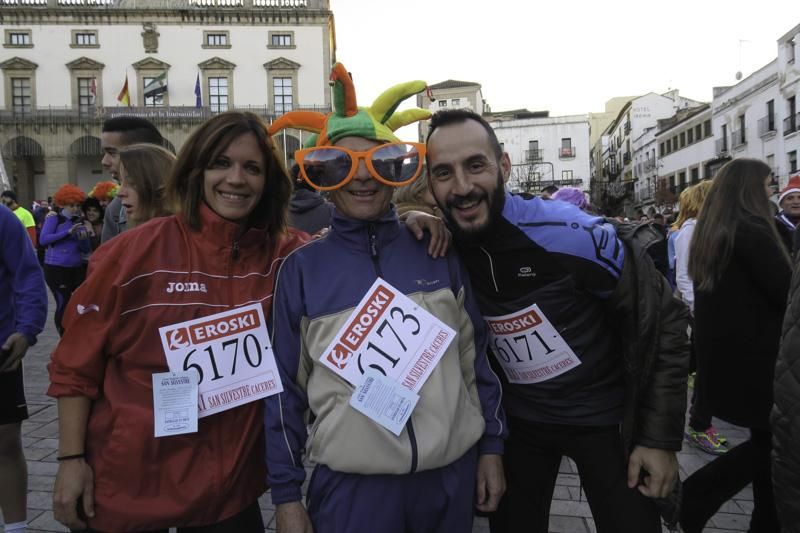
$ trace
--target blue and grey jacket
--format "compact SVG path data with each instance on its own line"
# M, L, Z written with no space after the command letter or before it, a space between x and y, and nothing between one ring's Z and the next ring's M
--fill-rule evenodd
M284 391L266 400L265 424L269 478L274 504L300 500L305 473L301 459L305 448L311 460L340 472L366 474L405 474L449 465L477 444L480 453L502 454L506 430L500 402L501 390L499 380L490 368L486 354L487 339L486 330L461 263L452 252L445 259L430 259L425 246L400 224L393 209L380 220L368 222L351 219L334 210L331 233L296 250L282 264L277 279L270 327ZM348 405L354 388L318 360L377 277L382 278L458 333L419 392L420 400L399 438ZM308 438L304 414L309 408L314 421Z

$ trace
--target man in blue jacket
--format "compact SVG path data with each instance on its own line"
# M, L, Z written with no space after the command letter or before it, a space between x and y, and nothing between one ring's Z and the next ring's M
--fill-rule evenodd
M36 337L44 327L47 311L47 299L43 275L25 228L10 210L0 206L0 436L0 503L5 523L5 531L17 533L25 531L26 525L27 470L21 442L21 422L28 417L25 398L21 360L29 347L36 343Z
M507 193L504 186L512 167L490 125L480 116L466 109L434 114L429 127L427 163L432 192L454 235L454 243L469 273L481 311L490 326L492 361L501 377L510 433L504 458L509 488L491 522L492 532L547 532L551 497L563 455L575 460L599 532L653 533L662 531L654 499L669 495L678 476L675 452L681 448L685 406L685 380L688 357L685 309L673 297L665 279L658 274L642 248L622 239L613 226L564 202L522 198Z
M370 108L357 108L351 79L340 63L333 71L335 110L329 117L287 113L272 125L271 133L289 125L318 132L310 148L296 152L302 177L318 188L330 190L335 208L329 233L290 254L279 269L273 301L271 332L284 392L266 399L265 427L269 478L279 531L327 533L443 533L471 531L474 509L494 511L504 488L501 457L505 432L498 377L491 371L486 354L486 331L459 260L452 254L433 260L411 233L402 228L391 202L394 188L410 182L421 173L424 145L400 142L392 131L429 114L421 109L393 113L400 101L425 89L425 82L411 82L388 89ZM304 476L303 451L317 465L308 488L307 509L300 503ZM304 412L310 410L314 425L307 436Z

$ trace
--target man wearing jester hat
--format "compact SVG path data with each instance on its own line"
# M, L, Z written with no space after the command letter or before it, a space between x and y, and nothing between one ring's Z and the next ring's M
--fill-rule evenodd
M487 361L487 332L460 262L452 252L436 260L426 253L426 245L401 226L391 201L393 189L416 179L423 168L424 145L400 142L393 131L430 115L421 108L395 112L401 101L426 89L423 81L408 82L391 88L378 97L371 107L357 107L353 83L342 64L333 66L334 110L330 115L306 112L287 112L272 125L271 134L289 126L316 133L296 157L302 178L319 190L328 191L335 206L330 233L289 255L278 272L270 327L284 391L266 400L265 426L269 477L279 532L354 533L363 532L470 533L474 509L494 511L505 487L501 458L506 431L498 381ZM304 476L303 451L317 465L308 488L307 509L300 503ZM313 423L309 436L304 415L309 410Z

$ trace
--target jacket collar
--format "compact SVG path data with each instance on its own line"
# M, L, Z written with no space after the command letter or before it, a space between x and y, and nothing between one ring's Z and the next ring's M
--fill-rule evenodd
M230 221L223 218L216 213L204 202L202 202L199 209L199 215L201 226L200 233L206 238L214 243L223 247L228 247L237 241L240 247L250 246L259 243L266 243L268 238L267 230L257 228L246 228L239 223Z
M374 232L377 246L381 248L392 241L403 231L396 213L395 207L392 203L389 211L378 219L369 221L354 219L344 215L335 207L331 219L331 231L334 238L341 239L349 246L359 247L369 252L369 235Z

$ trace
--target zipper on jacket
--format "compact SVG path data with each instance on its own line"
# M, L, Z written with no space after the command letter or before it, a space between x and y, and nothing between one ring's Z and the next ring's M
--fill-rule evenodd
M490 272L495 291L499 294L499 290L496 279L494 269L492 257L486 249L480 246L480 249L487 257L489 261Z
M418 451L414 428L411 417L408 419L407 425L408 433L411 446L412 455L411 460L411 468L409 473L415 473L417 469L418 463Z
M377 236L375 224L369 224L367 229L368 233L368 244L371 258L377 274L379 277L383 277L379 261L379 253L377 243Z
M375 224L370 223L367 228L368 236L368 244L370 254L377 276L383 278L379 260L379 251L377 243L377 236ZM416 471L418 463L418 448L413 423L410 417L406 425L408 433L411 449L411 463L410 474Z

